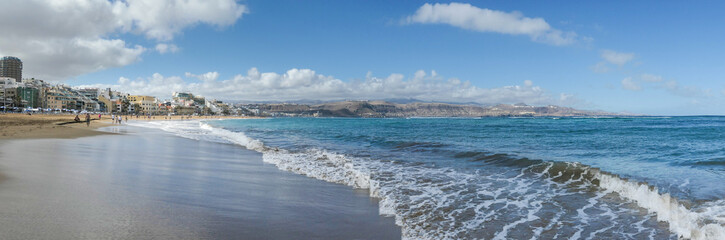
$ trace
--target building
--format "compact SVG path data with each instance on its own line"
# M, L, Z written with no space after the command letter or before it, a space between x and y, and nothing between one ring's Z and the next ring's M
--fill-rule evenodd
M209 113L214 114L222 114L226 115L230 114L230 109L229 105L225 104L221 101L215 100L206 100L205 105L205 109L208 109Z
M20 103L21 101L18 97L17 92L18 88L26 86L22 83L17 81L13 78L5 77L0 77L0 104L4 107L20 107Z
M16 89L17 99L19 104L16 104L19 106L33 108L37 108L42 107L42 96L38 88L26 87L19 87Z
M121 92L113 91L109 88L98 92L98 97L97 97L99 105L101 105L100 110L105 112L112 113L134 113L135 110L128 100L129 95Z
M46 100L42 104L43 108L75 110L82 111L100 111L100 106L98 101L93 100L68 87L62 86L54 86L49 88L45 88L42 99Z
M12 98L6 98L7 94L6 90L4 90L10 86L8 85L13 85L16 81L12 78L4 77L0 77L0 106L1 104L3 109L7 106L11 106L12 104Z
M43 108L54 110L60 110L65 108L69 105L70 98L59 89L55 87L51 88L45 89L45 100L43 106Z
M128 98L130 104L135 108L135 112L140 114L147 115L155 115L159 114L159 105L156 98L152 96L130 95Z
M93 101L98 101L99 91L99 89L97 88L83 88L79 89L76 89L76 93L77 92L81 95L90 99L95 100Z
M101 94L101 95L98 96L98 102L100 106L100 110L104 112L111 113L118 106L114 105L117 103L113 100L112 100L106 95Z
M194 104L194 96L192 93L178 92L174 92L172 96L174 105L178 105L187 107L195 105Z
M33 78L25 78L27 79L23 79L22 82L26 87L38 88L39 89L47 87L51 87L49 86L51 85L42 80Z
M21 60L16 57L7 56L0 59L0 77L5 77L14 78L16 82L22 82L22 71L23 65Z
M192 115L196 112L197 108L195 107L191 107L176 105L178 106L174 106L172 112L176 115Z

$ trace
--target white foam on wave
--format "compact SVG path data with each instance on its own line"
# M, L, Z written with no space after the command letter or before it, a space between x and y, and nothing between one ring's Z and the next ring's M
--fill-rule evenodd
M224 139L237 144L243 146L248 149L260 152L264 152L267 149L261 141L248 137L244 133L234 132L228 130L219 128L215 128L203 122L199 122L199 127L210 132L215 135L220 137Z
M296 173L322 180L330 182L348 185L355 188L368 189L370 186L370 174L368 170L358 165L350 159L343 155L329 152L319 149L309 149L301 153L289 153L283 150L275 150L265 151L263 155L263 161L269 163L276 165L279 169Z
M212 139L205 139L205 131L199 128L199 120L191 120L189 121L132 121L125 123L131 126L159 129L164 131L169 132L181 137L197 140L214 140Z
M563 194L557 192L551 193L536 189L535 194L527 193L532 190L530 180L521 179L524 171L514 178L501 178L491 177L489 181L504 185L498 187L478 184L478 198L491 199L462 204L457 197L465 188L460 187L481 179L482 175L476 174L451 173L444 169L405 168L388 162L364 161L321 149L307 149L301 152L290 152L286 150L266 147L261 141L249 137L242 133L214 127L203 122L166 122L150 123L143 126L159 128L187 138L198 139L217 138L262 153L264 162L276 165L279 169L304 175L325 181L343 184L356 188L369 189L371 197L379 198L379 213L384 216L394 216L396 224L401 226L404 239L435 239L456 238L461 231L484 227L490 220L504 215L489 208L493 205L505 204L508 208L518 209L521 215L519 219L501 226L493 238L507 238L509 230L524 222L539 221L537 214L541 208L541 200L532 197L550 194ZM599 180L599 187L609 192L614 192L627 199L634 201L640 206L656 214L658 220L668 222L671 231L683 238L700 239L725 239L725 203L713 203L694 210L688 209L667 194L660 194L648 185L630 181L592 169L595 178ZM452 211L444 216L437 216L439 222L448 222L451 226L458 221L455 215L459 215L467 209L474 213L472 218L459 223L467 229L455 228L444 228L433 232L427 218L431 216L421 212L449 208L454 204L462 205L464 209ZM546 179L550 184L562 186L583 182L583 177L590 169L586 168L583 174L559 184L550 180L561 176L561 172L554 176L544 176L551 166L547 166L544 171L538 172L537 176ZM579 219L584 225L590 218L584 211L598 205L603 208L598 200L603 195L597 195L596 199L590 199L587 205L577 211ZM446 181L438 183L420 182L419 176L434 175L447 177ZM544 226L532 229L534 237L539 237L542 232L553 228L556 224L552 222ZM605 229L591 230L588 235L590 239L614 226L610 226ZM457 189L462 189L444 193L441 189ZM558 220L564 215L558 214L553 217ZM401 191L417 192L400 195ZM580 228L576 235L581 234L584 228ZM520 200L511 201L513 197ZM373 179L373 173L378 176ZM503 189L508 189L505 194Z
M660 194L657 189L646 184L623 179L619 177L598 172L594 176L600 180L599 186L609 192L615 192L620 195L635 202L640 206L656 214L658 220L668 222L670 230L682 238L693 239L725 239L725 202L721 201L713 202L704 205L696 209L689 209L683 205L676 199L668 194Z

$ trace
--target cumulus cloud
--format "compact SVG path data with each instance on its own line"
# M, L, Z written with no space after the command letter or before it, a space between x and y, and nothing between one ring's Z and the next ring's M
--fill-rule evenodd
M174 44L158 43L155 48L157 52L158 52L161 54L171 53L175 53L179 51L179 47Z
M439 24L446 24L465 29L482 32L491 32L515 35L527 35L534 41L557 45L566 45L574 43L578 35L573 32L565 32L552 28L543 18L529 18L518 12L506 12L475 7L469 4L460 3L440 4L441 3L432 4L426 3L419 8L413 15L409 16L404 19L404 23Z
M635 81L630 77L625 77L621 82L623 89L627 90L636 91L642 90L642 87Z
M187 77L197 78L203 82L212 82L217 80L219 76L219 73L217 72L208 72L200 75L194 74L188 72L184 74Z
M235 21L248 11L246 6L237 4L235 0L169 0L165 1L155 0L127 0L123 1L115 0L112 5L112 11L116 21L124 31L129 31L143 34L150 38L163 41L167 41L173 39L174 35L178 34L185 28L198 23L203 23L221 27L232 25Z
M231 100L278 101L307 99L328 100L362 100L396 98L412 98L431 101L464 102L474 102L483 104L524 102L530 104L542 105L547 104L572 105L578 101L573 95L563 94L551 94L528 79L521 85L506 86L495 88L481 88L455 78L443 78L433 71L429 73L422 70L416 72L408 78L401 74L391 74L386 77L375 77L369 72L364 79L345 81L329 76L319 74L310 69L291 69L283 73L261 72L256 68L250 68L245 75L239 74L229 79L220 80L218 72L210 72L202 74L185 73L186 80L176 76L165 77L157 73L150 77L133 80L121 77L117 84L110 85L96 84L82 87L109 87L130 93L151 95L167 99L175 91L189 91L209 97Z
M0 55L11 55L19 57L24 63L24 76L35 77L50 80L62 80L74 76L104 69L124 66L139 61L146 48L136 44L129 43L117 36L128 33L141 35L157 41L169 41L186 28L199 24L207 24L218 27L230 26L247 11L246 7L233 0L111 0L69 0L65 1L45 0L6 0L0 2L0 30ZM172 52L179 49L172 44L166 44L166 48L156 45L156 51Z
M621 66L634 59L635 55L634 53L628 53L618 52L610 50L602 50L601 53L601 57L607 62Z

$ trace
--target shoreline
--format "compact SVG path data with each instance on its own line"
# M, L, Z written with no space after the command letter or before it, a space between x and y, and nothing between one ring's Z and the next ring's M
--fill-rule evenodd
M103 134L60 141L50 138L0 139L0 203L0 231L8 238L66 239L131 238L135 239L162 238L227 239L242 236L255 239L321 238L326 239L401 239L401 228L394 224L394 219L380 216L378 200L369 197L369 193L280 170L274 166L263 162L261 154L233 145L187 139L155 129L110 124L93 131L122 134Z
M31 115L19 113L0 113L0 139L39 139L44 138L65 139L112 134L117 134L98 130L100 128L111 126L119 126L111 122L110 115L102 115L99 120L97 115L91 115L91 122L89 127L85 125L84 117L80 114L81 122L74 122L75 114L35 114ZM256 117L223 116L154 116L150 119L140 116L123 115L122 126L127 120L134 121L176 121L214 119L239 119L254 118Z

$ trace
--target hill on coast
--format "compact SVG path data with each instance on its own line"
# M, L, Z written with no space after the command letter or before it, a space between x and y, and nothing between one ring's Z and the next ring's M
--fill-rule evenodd
M552 105L546 106L532 106L524 104L500 104L493 106L482 106L470 104L432 103L426 102L394 103L386 101L342 101L319 104L291 104L287 103L251 104L243 105L248 109L257 109L261 112L274 116L319 117L360 117L364 118L407 117L535 117L548 116L559 117L582 116L614 116L618 114L600 111L590 111Z

